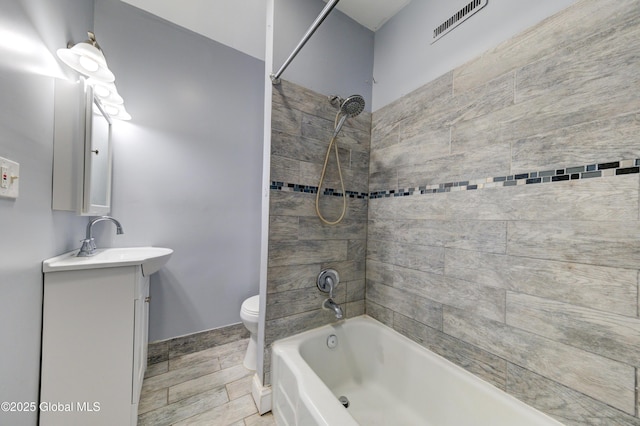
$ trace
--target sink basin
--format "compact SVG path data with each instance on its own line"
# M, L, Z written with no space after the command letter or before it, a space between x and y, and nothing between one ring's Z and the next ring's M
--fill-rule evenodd
M95 255L88 257L77 257L78 249L74 251L43 261L43 272L48 272L91 269L141 265L143 275L148 276L157 271L168 261L173 252L172 249L157 247L131 247L127 248L115 248L97 249Z

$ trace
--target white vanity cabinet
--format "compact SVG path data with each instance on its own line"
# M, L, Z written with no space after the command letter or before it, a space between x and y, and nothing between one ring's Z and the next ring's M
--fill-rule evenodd
M40 418L40 425L93 425L135 425L137 421L137 409L147 358L149 277L143 275L143 267L139 265L115 267L44 272L44 292Z

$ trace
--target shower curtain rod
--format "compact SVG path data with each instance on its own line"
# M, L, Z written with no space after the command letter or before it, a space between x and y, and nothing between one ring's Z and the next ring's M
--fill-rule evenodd
M335 7L340 0L330 0L311 25L301 40L280 68L275 74L271 72L270 77L273 84L280 84L280 77L284 71L318 28L329 14Z

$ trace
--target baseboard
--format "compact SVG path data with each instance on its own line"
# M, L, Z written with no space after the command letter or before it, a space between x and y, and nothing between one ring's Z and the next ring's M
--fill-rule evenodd
M259 414L261 415L271 411L272 407L272 391L271 386L264 387L258 375L255 374L252 381L252 396L257 407Z
M160 341L150 342L148 346L148 364L152 364L165 361L169 359L237 341L249 337L249 333L242 323L238 323L214 329L197 332Z

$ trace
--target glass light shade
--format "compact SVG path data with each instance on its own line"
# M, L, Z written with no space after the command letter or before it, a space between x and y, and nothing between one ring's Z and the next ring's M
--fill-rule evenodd
M106 88L106 87L99 85L94 85L94 94L98 96L99 97L104 98L108 97L111 92L111 91Z
M124 104L117 104L103 103L102 105L104 109L105 113L106 113L112 118L126 121L131 120L131 116L125 109Z
M81 67L85 70L91 73L95 72L99 69L99 65L96 61L89 57L85 56L80 56L78 62Z
M106 60L103 54L99 49L88 42L81 42L70 48L57 49L57 55L64 63L80 73L100 81L107 82L113 82L115 78L114 74L110 71L107 65Z
M111 116L114 116L118 114L119 112L119 110L117 106L113 105L105 104L104 107L105 112Z
M114 104L122 104L124 101L117 91L117 89L114 83L103 82L93 78L89 78L86 83L94 88L94 95L98 97L103 103Z

